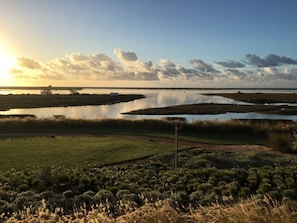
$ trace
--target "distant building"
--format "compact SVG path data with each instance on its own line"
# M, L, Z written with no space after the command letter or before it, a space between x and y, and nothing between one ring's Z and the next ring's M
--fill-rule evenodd
M73 95L74 94L79 94L78 91L78 89L74 88L68 90L71 92L69 93Z
M186 122L186 118L182 117L165 117L165 120L169 121L178 122Z
M66 116L64 115L53 115L54 118L59 119L66 119Z

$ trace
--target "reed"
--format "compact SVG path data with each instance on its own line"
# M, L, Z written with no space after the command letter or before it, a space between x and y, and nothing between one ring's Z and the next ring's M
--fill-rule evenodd
M161 200L153 204L149 203L140 208L130 210L132 209L123 208L125 212L120 216L114 217L109 216L108 213L99 208L100 204L94 206L92 210L88 211L83 207L71 214L64 213L64 210L60 208L56 208L53 212L46 207L46 203L43 199L41 206L37 210L32 212L30 207L25 207L20 211L14 214L10 217L6 217L4 214L0 215L0 219L4 220L8 223L21 222L88 222L115 223L156 223L160 222L165 223L179 222L190 223L196 222L201 223L275 223L284 222L297 223L297 205L296 201L285 201L279 202L272 199L268 196L265 196L261 199L254 197L231 205L224 205L215 203L207 207L201 206L190 213L186 214L175 208L167 201Z
M81 119L53 118L38 119L36 118L29 117L27 118L4 118L0 119L0 132L19 132L24 131L28 132L33 131L41 131L45 132L60 129L60 131L89 130L89 131L100 128L109 129L120 129L133 130L131 129L144 130L165 131L172 130L176 122L172 121L152 119L133 120L119 119L97 119L93 120ZM266 134L269 132L278 132L276 133L285 132L291 132L297 125L295 121L281 120L251 120L247 119L247 120L209 121L197 121L190 123L182 122L178 122L180 127L183 132L215 132L227 132L235 133L239 132L249 134Z

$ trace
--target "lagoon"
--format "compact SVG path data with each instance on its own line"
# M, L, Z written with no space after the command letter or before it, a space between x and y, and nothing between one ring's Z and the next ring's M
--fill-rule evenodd
M235 93L239 91L246 93L269 93L273 92L278 93L290 93L297 92L297 89L161 89L147 89L103 88L84 88L78 93L99 94L108 94L112 92L117 92L121 94L142 94L146 96L146 98L128 102L118 103L110 105L88 106L51 107L43 108L19 109L11 109L7 111L1 111L0 115L15 114L32 114L39 118L50 118L56 115L63 115L68 118L79 119L102 119L106 118L121 119L161 119L166 116L154 115L123 115L122 113L134 110L155 107L161 107L184 104L214 103L231 104L248 104L219 96L207 96L202 94L211 93ZM273 115L254 113L224 113L226 114L212 115L174 115L172 116L184 117L189 122L200 120L214 120L223 121L231 119L278 119L297 120L297 115ZM0 94L39 94L39 90L2 90ZM64 91L54 91L53 93L67 94L70 92Z

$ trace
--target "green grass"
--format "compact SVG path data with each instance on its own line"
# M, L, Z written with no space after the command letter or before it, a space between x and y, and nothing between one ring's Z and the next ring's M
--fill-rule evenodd
M240 133L236 134L232 134L224 133L226 134L216 133L210 133L190 134L182 134L181 132L180 139L189 140L197 142L213 144L223 144L227 145L232 144L258 144L263 145L267 143L267 142L266 138L258 136L251 136L247 134L242 134Z
M101 166L102 165L112 164L135 159L157 154L162 154L172 151L173 144L166 143L154 142L147 140L137 140L109 137L96 137L64 136L59 136L54 138L48 137L36 137L8 138L0 139L0 170L13 168L20 169L35 167L57 165L62 165L66 167L80 167L80 168L97 165Z

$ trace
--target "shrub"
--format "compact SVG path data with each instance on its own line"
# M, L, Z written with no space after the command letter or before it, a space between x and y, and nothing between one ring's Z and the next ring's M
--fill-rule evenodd
M63 192L62 195L63 196L66 198L70 198L73 197L73 191L71 190L67 190Z
M29 190L29 186L25 183L23 183L19 185L17 189L18 192L23 192Z
M296 138L289 134L280 133L276 134L277 133L271 133L269 136L269 145L273 148L281 152L288 153L296 153L297 151L295 147L296 147Z
M112 201L114 200L114 196L113 193L107 190L103 190L105 189L99 191L94 195L94 199L101 203L103 203L107 201Z
M286 197L293 199L296 199L297 198L296 194L297 196L296 191L296 189L285 189L287 190L283 190L282 193L283 196Z

